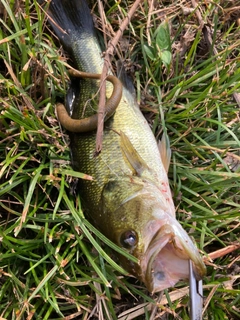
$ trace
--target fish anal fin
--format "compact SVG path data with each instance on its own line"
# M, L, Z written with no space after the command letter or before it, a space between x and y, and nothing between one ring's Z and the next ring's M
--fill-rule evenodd
M147 169L149 169L146 163L139 154L129 139L126 134L121 131L120 132L120 144L121 148L129 163L133 172L139 176L141 176L143 172Z
M163 133L162 139L158 142L158 147L162 162L164 167L166 171L167 173L169 168L171 158L171 154L170 143L168 136L166 133Z

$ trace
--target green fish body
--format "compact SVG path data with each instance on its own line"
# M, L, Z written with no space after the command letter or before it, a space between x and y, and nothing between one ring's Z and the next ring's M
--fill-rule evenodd
M93 177L93 181L83 180L79 181L79 191L86 214L97 228L116 244L126 249L140 261L136 264L119 255L122 265L132 274L144 282L150 292L156 292L175 285L181 279L189 279L189 273L188 260L192 260L196 278L201 279L205 272L205 267L195 245L175 218L175 210L170 189L165 165L166 159L162 159L154 136L146 120L140 111L133 94L127 87L125 80L121 100L113 116L104 122L104 131L102 151L99 155L95 157L96 130L83 133L77 133L69 132L73 168L78 171L86 173ZM78 1L52 0L48 9L49 21L66 50L74 60L77 69L89 73L101 74L103 65L102 52L95 34L91 15L85 0ZM67 100L67 107L71 118L76 119L86 118L96 113L98 104L97 97L100 81L93 79L85 79L73 78ZM112 95L113 85L107 81L106 93L107 99Z

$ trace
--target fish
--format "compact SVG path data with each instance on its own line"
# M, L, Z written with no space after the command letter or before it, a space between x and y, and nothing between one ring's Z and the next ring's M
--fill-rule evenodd
M195 278L201 280L205 274L205 266L197 248L187 233L176 219L176 213L169 184L167 172L170 161L170 149L165 135L159 145L148 123L141 111L135 97L133 85L123 68L118 78L109 73L106 84L106 107L112 103L113 107L104 119L104 132L101 153L96 156L95 151L96 132L97 124L86 128L82 132L78 126L84 118L90 121L97 114L100 79L104 62L102 51L94 26L90 10L85 0L53 0L46 6L48 21L79 73L70 72L71 81L65 105L58 104L60 122L67 129L70 140L70 148L73 170L84 172L93 177L93 180L80 180L77 191L80 195L85 215L103 234L116 244L137 258L137 264L121 255L117 256L121 265L131 274L143 282L150 293L155 293L174 286L181 280L190 279L189 261L191 261ZM44 6L44 2L39 0L40 4Z

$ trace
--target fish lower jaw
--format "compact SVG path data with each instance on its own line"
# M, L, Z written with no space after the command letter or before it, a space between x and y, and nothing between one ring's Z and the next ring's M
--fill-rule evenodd
M189 237L179 224L171 225L167 224L161 226L159 230L158 230L149 244L144 256L140 260L140 266L142 273L142 279L150 293L158 292L173 286L178 282L189 278L189 260L193 261L194 270L198 278L202 278L205 271L205 267L199 254L197 249L194 245Z
M158 292L171 287L174 287L176 283L181 280L188 279L189 275L189 271L188 260L182 259L175 254L171 244L167 244L156 256L154 260L148 266L146 274L145 283L149 291L152 293Z

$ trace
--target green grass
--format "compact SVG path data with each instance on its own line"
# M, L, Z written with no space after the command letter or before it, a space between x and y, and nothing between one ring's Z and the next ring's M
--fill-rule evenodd
M44 15L34 0L18 1L2 0L0 6L0 173L0 319L75 319L137 319L188 319L188 284L183 282L165 292L161 302L157 305L158 295L150 296L142 284L129 275L115 262L114 251L119 249L101 234L84 218L79 197L72 192L78 178L89 179L88 172L80 173L74 172L71 167L69 150L67 146L68 137L59 127L55 113L55 100L63 98L68 86L65 63L67 58L56 40L46 28ZM144 2L124 35L124 46L120 47L113 63L121 56L132 61L128 63L134 79L138 100L157 138L166 130L171 141L172 155L169 176L178 218L183 226L195 240L207 262L207 274L204 280L204 319L238 319L240 311L239 249L212 260L207 258L209 254L233 244L239 244L240 224L240 133L239 108L232 94L240 93L240 28L237 24L235 2L217 0L213 2L199 1L201 15L211 28L212 46L207 46L195 13L184 15L178 1L159 1L153 14L149 17L148 1ZM125 14L131 2L121 2L120 7L116 6L114 1L109 1L104 10L115 31L118 27L118 18ZM183 8L191 7L191 1L182 1ZM163 37L169 37L164 44Z

